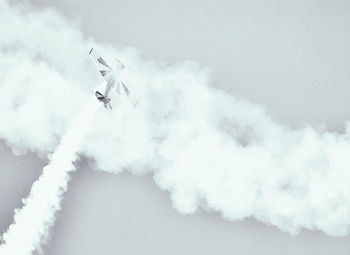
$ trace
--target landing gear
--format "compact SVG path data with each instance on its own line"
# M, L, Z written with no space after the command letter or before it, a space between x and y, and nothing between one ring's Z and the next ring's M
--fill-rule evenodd
M99 101L103 103L105 108L111 110L112 108L109 102L110 102L111 99L107 97L106 97L101 93L98 91L97 92L96 90L95 95L98 100Z

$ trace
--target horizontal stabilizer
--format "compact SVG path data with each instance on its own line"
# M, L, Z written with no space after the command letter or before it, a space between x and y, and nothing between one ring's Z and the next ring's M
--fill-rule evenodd
M131 95L130 94L130 91L129 90L126 86L121 80L120 82L122 85L127 96Z

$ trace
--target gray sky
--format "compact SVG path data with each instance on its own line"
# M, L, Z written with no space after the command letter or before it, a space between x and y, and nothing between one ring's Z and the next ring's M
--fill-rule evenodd
M267 0L233 1L161 1L157 0L145 1L136 0L128 1L72 1L62 0L54 2L56 7L70 17L78 20L86 35L90 35L100 41L106 41L118 46L135 46L150 59L159 59L170 63L181 62L187 59L198 61L202 66L209 67L212 71L213 85L260 104L267 106L269 111L274 118L295 126L300 126L306 123L316 124L325 123L330 130L341 130L345 120L350 118L350 103L348 99L350 92L349 83L350 51L348 46L350 42L350 3L345 0L328 1L310 0L284 1ZM52 5L52 1L35 0L38 6Z
M161 1L65 1L55 1L55 7L71 18L78 19L86 35L120 46L134 46L140 49L147 58L164 60L169 63L181 62L187 59L192 59L211 69L213 84L231 93L264 105L274 118L292 126L301 126L306 123L317 125L324 123L330 130L342 130L345 120L349 120L350 76L348 70L350 62L349 54L350 32L349 4L345 1L296 1L292 4L285 1L252 1L248 4L238 1L205 2L201 1L179 1L172 3ZM73 176L56 224L52 231L52 237L45 249L47 254L160 254L198 254L236 254L346 254L350 247L349 237L331 238L320 232L304 231L296 237L281 233L278 229L250 220L238 223L225 222L218 214L201 212L193 216L182 216L172 209L168 194L157 189L150 176L138 177L125 174L117 176L95 171L84 162ZM12 210L20 205L21 198L26 196L33 181L39 176L44 163L33 154L17 157L11 154L5 145L0 146L0 160L2 176L0 180L0 230L4 231L12 220ZM52 5L51 1L31 1L39 7Z

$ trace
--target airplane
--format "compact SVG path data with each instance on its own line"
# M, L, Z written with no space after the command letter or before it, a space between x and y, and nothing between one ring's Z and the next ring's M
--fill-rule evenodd
M115 62L113 66L108 65L104 59L92 48L89 53L99 72L102 76L105 81L106 86L104 88L96 89L95 95L99 102L103 103L105 108L111 110L112 108L110 104L111 99L109 95L111 90L115 87L117 93L121 96L121 87L127 97L130 97L130 92L126 85L119 79L121 72L126 68L121 61L115 58Z

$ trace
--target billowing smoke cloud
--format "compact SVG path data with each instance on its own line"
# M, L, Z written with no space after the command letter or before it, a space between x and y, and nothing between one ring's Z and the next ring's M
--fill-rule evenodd
M1 57L0 62L0 113L2 120L0 127L0 137L18 152L30 150L43 154L53 150L74 117L74 113L100 80L86 53L93 45L105 58L118 56L123 62L132 67L125 72L122 77L139 103L135 110L126 109L128 105L114 99L113 111L99 111L84 142L83 153L94 159L99 170L117 173L126 170L138 174L152 172L159 187L169 191L175 209L182 213L193 213L199 208L220 213L226 219L231 221L252 217L294 234L303 228L321 230L330 235L345 235L348 231L350 220L350 156L350 123L346 124L345 134L321 133L310 127L298 130L293 130L270 119L262 108L236 98L210 86L206 71L193 62L187 62L174 66L168 66L152 61L143 60L134 48L117 49L84 37L74 24L52 10L34 10L27 6L12 6L0 1L0 31L2 36L0 42Z
M69 174L76 169L73 163L76 159L78 150L98 107L97 103L93 97L88 102L76 116L72 124L67 133L63 136L61 141L57 148L51 157L50 163L43 168L43 173L37 181L32 186L29 196L23 200L24 207L15 211L14 221L3 235L4 244L0 246L0 253L3 255L27 255L36 250L40 250L41 244L47 240L49 229L53 224L55 220L55 213L60 209L60 205L63 195L67 188L67 184L69 180Z

